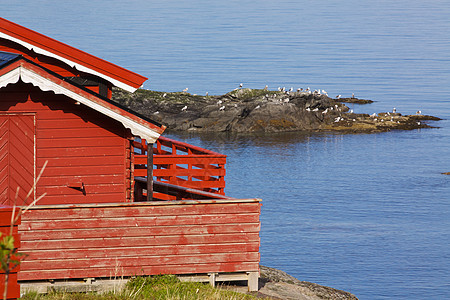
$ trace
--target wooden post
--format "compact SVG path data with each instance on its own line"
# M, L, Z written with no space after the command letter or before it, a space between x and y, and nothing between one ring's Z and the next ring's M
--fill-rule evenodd
M153 199L153 143L148 143L147 146L147 201L152 201Z
M248 280L248 291L251 292L258 291L259 287L259 272L254 271L252 272L247 272Z

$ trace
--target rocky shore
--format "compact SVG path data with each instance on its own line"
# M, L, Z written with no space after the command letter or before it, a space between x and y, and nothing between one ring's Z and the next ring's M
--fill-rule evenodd
M147 117L166 125L169 130L182 131L213 132L272 132L295 131L312 131L354 133L370 133L394 130L408 130L433 127L427 121L436 121L441 119L432 116L424 115L419 112L413 115L403 115L395 110L371 115L367 114L354 113L345 103L368 104L372 100L358 99L353 97L336 99L317 92L305 91L292 92L280 91L270 91L266 89L243 89L239 88L221 96L205 96L193 95L186 92L168 93L139 89L134 94L118 89L113 90L113 100Z
M350 293L332 288L304 281L301 281L294 277L280 270L263 266L260 266L261 277L260 278L260 287L258 293L259 297L263 298L293 300L321 300L325 299L346 300L357 300L358 298L354 295Z

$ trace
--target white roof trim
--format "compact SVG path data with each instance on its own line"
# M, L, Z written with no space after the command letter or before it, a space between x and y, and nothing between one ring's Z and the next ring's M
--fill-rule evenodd
M130 129L133 135L138 136L150 143L155 143L161 134L120 114L92 101L74 92L59 85L48 79L43 77L36 73L21 66L19 66L0 77L0 88L4 87L9 84L17 83L21 78L24 83L30 83L44 91L51 91L57 94L62 94L89 107L122 123L125 127Z
M92 74L100 77L110 82L114 85L128 91L133 93L137 89L118 80L96 71L82 65L43 49L14 37L13 37L2 32L0 32L0 38L4 38L10 40L23 46L30 50L32 50L37 53L54 58L64 62L70 66L75 68L80 71Z

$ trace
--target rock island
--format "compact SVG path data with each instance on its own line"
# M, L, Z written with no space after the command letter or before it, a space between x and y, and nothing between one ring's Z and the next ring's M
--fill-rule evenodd
M403 115L395 110L371 114L354 113L345 103L367 104L374 101L354 98L331 98L319 92L303 91L272 91L265 89L256 89L240 88L219 96L203 96L181 92L160 92L140 89L132 94L116 88L113 93L113 100L143 115L166 125L169 130L182 131L213 132L266 132L305 131L355 133L371 133L395 130L408 130L432 127L428 121L436 121L441 119L432 116L424 115L419 111L413 115Z

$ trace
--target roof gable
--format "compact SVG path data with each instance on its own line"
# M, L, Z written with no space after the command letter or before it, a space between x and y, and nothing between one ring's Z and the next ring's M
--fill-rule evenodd
M46 36L22 26L9 21L0 17L0 37L19 44L37 53L47 56L55 58L81 71L98 76L110 82L114 85L128 91L133 92L145 82L147 78L116 65Z
M154 143L165 129L165 126L130 111L125 108L87 89L77 85L61 76L36 64L29 60L19 55L6 56L9 53L0 52L0 59L0 88L4 87L9 84L13 84L21 80L26 83L30 83L44 91L51 91L57 94L62 94L72 99L122 123L123 126L131 130L132 134L147 140L150 143Z

